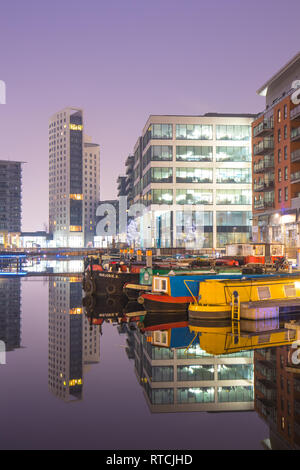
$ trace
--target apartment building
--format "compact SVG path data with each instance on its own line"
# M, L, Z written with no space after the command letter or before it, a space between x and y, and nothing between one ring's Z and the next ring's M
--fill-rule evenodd
M18 246L21 229L22 201L22 162L6 160L0 160L0 245L4 245L5 247L12 246Z
M59 247L83 247L93 243L96 220L96 208L99 200L100 186L100 149L98 144L92 143L90 138L84 134L84 125L83 110L76 108L66 108L51 117L49 124L49 232L53 234L54 244Z
M253 147L253 241L272 242L280 242L285 244L289 258L297 258L297 249L300 245L299 234L300 192L300 102L298 98L300 82L300 52L274 74L257 92L261 96L265 97L265 108L252 123Z

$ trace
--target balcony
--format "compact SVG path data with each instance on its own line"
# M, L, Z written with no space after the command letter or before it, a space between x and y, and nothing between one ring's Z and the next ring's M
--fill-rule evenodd
M264 163L265 162L261 161L257 163L254 163L253 170L254 173L263 173L264 171Z
M298 149L292 152L291 153L291 161L293 162L300 161L300 149Z
M299 141L300 139L300 127L296 128L295 128L291 130L291 141Z
M300 171L296 171L298 172L291 173L291 182L292 184L297 183L299 183L300 181Z
M293 109L290 111L290 119L292 120L296 119L300 117L300 105L297 106Z
M264 182L260 182L256 184L254 184L253 188L255 192L262 192L264 189Z
M259 210L264 209L264 201L263 199L259 199L261 200L254 201L254 208L255 210Z
M253 151L254 155L265 155L270 153L273 152L274 148L274 140L270 138L264 138L262 141L257 144L253 146Z
M253 136L256 137L261 137L274 134L273 133L274 125L273 120L264 120L253 129Z
M274 168L274 157L268 157L264 158L264 170L266 171Z

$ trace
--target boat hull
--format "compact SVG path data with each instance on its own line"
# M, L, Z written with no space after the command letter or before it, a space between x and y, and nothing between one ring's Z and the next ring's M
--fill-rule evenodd
M173 313L174 312L187 312L189 303L193 301L193 297L173 297L166 295L157 295L148 293L150 294L144 294L139 298L139 302L143 303L144 308L148 312L166 313L169 312Z
M110 295L123 295L123 288L126 283L137 283L139 279L139 273L125 273L121 272L119 273L105 272L95 271L97 272L87 273L83 282L83 289L87 295L104 295L102 294Z

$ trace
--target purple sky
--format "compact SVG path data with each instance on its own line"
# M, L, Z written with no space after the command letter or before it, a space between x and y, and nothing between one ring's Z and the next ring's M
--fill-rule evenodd
M0 10L0 79L7 83L7 105L0 105L0 159L25 160L23 184L23 230L41 230L48 221L48 119L55 112L66 106L82 107L85 112L86 131L101 147L101 198L116 197L116 177L123 172L125 158L132 150L149 114L202 114L206 112L258 112L264 108L264 99L256 95L256 90L299 50L300 0L164 0L84 0L2 0Z

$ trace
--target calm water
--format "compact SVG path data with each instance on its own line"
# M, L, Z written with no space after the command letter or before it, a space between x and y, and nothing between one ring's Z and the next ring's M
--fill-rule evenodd
M202 351L198 344L194 344L186 356L183 348L172 349L155 347L138 328L132 330L127 324L119 325L107 322L90 330L85 314L81 312L81 282L76 277L63 279L57 277L49 280L38 278L0 280L0 338L6 342L6 364L0 366L1 449L161 449L263 449L262 441L269 438L282 424L278 417L263 418L255 411L254 366L256 359L263 367L265 359L271 364L270 357L256 356L250 351L226 357L221 360ZM275 348L269 381L261 380L260 389L265 398L257 404L264 413L279 406L280 360ZM296 438L296 385L291 381L293 401L288 405L288 396L285 388L282 414L285 418L285 428L281 435L281 444L293 446ZM179 346L184 337L173 337ZM284 355L288 348L282 347Z

